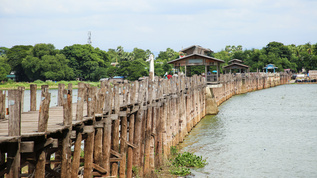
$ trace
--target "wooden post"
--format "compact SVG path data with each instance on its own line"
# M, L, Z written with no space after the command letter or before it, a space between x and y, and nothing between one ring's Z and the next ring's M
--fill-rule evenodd
M127 116L123 116L121 120L121 133L120 148L120 152L122 156L122 161L120 163L119 176L123 178L127 177L126 176L125 172L126 170L126 160L127 144L126 145L127 139L127 129L128 125Z
M9 108L9 116L8 131L8 135L11 136L20 136L21 134L21 91L19 90L9 90L8 92L8 96L9 104L8 102ZM18 139L18 142L11 143L9 144L7 160L8 170L9 170L8 174L8 178L14 178L19 177L21 171L20 168L20 158L21 160L20 151L20 139Z
M141 167L141 144L142 144L141 142L142 128L144 117L144 112L143 108L140 108L137 113L136 115L136 119L134 133L134 138L133 142L138 148L133 150L134 153L132 154L134 155L133 158L134 158L133 163L134 166Z
M63 97L64 93L63 92L65 88L65 84L63 84L59 83L58 86L58 106L62 106L63 104Z
M132 174L133 160L133 148L129 146L128 148L128 152L127 167L127 178L132 178ZM134 125L135 121L134 114L132 114L131 116L130 114L129 121L129 143L133 143L134 139Z
M84 178L90 178L92 177L93 165L93 156L94 138L94 131L92 132L86 134L88 134L86 140L85 139L84 150L84 161L85 159L84 166Z
M79 83L78 86L79 87L78 90L77 101L76 116L76 120L79 121L83 120L83 112L84 104L85 94L85 90L84 83Z
M38 127L38 131L41 132L46 132L47 130L47 125L49 117L49 112L50 98L51 94L48 91L48 85L42 85L41 88L42 91L41 96L41 101L40 108L41 108L39 112Z
M36 111L36 101L37 85L35 84L31 84L30 87L30 111Z
M151 134L152 128L151 130L152 122L152 108L153 110L152 103L152 98L153 90L152 84L153 84L151 80L149 81L148 90L148 98L149 104L147 112L146 122L145 137L144 157L144 175L145 175L149 174L151 170L150 167L150 163L151 145Z
M120 123L119 116L117 119L113 121L112 130L112 149L117 152L119 152L119 127ZM119 115L120 109L120 101L119 88L119 84L114 84L114 90L113 88L114 94L114 104L115 114ZM118 172L118 162L114 162L112 163L111 176L117 176Z
M63 90L63 124L66 126L68 126L68 129L65 129L63 134L62 143L62 154L61 159L62 157L61 164L61 177L67 177L71 176L71 139L72 121L71 106L71 94L72 96L71 86L69 86L69 89L71 90Z
M41 178L45 178L45 172L46 156L46 149L45 148L38 150L36 153L36 163L35 168L34 177Z
M5 104L6 96L5 92L2 91L4 90L0 90L0 120L5 119Z
M102 154L102 141L103 133L103 129L102 127L99 127L95 128L94 150L94 160L95 164L97 164L101 166L102 164L103 159Z
M87 107L87 111L88 117L90 117L94 116L95 112L95 103L96 105L95 96L97 91L97 87L92 87L92 86L88 88L88 96Z
M9 103L8 104L9 110L9 114L8 135L11 136L20 136L21 134L21 91L19 90L8 90L8 99Z
M77 134L76 137L76 141L75 141L73 157L72 166L71 177L74 178L78 178L78 174L80 163L81 146L82 136L82 134L78 129L76 133Z
M25 87L21 86L23 87L19 86L18 88L21 92L21 113L23 113L24 109L24 95Z
M104 122L105 122L104 126L103 145L102 149L103 153L103 159L102 166L107 172L107 176L110 176L110 159L111 141L111 135L112 121L111 117L112 113L112 97L113 99L112 89L109 83L107 86L106 84L106 89L105 110L108 111L108 117L103 118Z

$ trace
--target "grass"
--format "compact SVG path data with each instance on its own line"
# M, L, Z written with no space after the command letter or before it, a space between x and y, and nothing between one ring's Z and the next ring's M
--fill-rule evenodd
M25 87L25 89L30 89L30 85L32 84L36 84L38 89L40 89L42 85L48 85L50 89L51 88L58 88L58 84L62 83L63 85L64 83L66 87L70 82L73 86L73 88L78 88L78 83L82 81L52 81L48 80L44 82L45 81L37 80L33 82L15 82L11 80L10 80L6 82L1 82L0 85L0 89L16 89L19 87ZM89 82L85 81L82 83L88 83L93 86L99 86L100 84L100 82Z

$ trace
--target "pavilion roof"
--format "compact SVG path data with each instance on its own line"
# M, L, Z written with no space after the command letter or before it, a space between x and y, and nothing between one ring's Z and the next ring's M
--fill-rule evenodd
M234 66L236 66L242 68L247 68L245 69L249 68L249 66L239 63L233 63L228 65L223 67L224 68L230 68Z
M176 59L168 62L168 64L172 64L183 61L187 60L191 59L189 60L202 59L206 59L213 62L224 63L225 63L225 61L208 56L194 53L195 54L192 54Z

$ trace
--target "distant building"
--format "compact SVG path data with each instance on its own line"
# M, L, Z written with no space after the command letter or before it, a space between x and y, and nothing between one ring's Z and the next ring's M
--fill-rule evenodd
M13 81L16 81L16 76L14 71L12 71L9 75L5 76L8 78L9 81L9 79Z
M249 66L242 64L244 62L241 60L237 59L233 59L228 62L230 64L228 65L223 67L225 71L225 73L232 73L232 71L237 71L237 73L247 73L249 70Z
M267 66L262 69L265 69L267 74L268 72L268 70L273 70L273 73L275 73L275 69L279 68L274 66L276 65L272 64L267 64Z

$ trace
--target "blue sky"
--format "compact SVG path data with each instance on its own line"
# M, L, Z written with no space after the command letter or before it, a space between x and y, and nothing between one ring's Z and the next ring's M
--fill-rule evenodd
M282 42L286 45L293 44L299 45L309 42L313 44L317 43L317 1L312 0L185 0L77 0L1 0L0 11L0 46L11 47L15 45L34 45L38 43L52 43L58 49L75 44L86 44L89 30L92 35L92 45L103 50L123 46L125 51L131 51L135 47L143 49L148 49L157 54L160 51L165 51L168 47L178 51L192 45L199 45L217 52L224 49L226 45L242 45L244 49L262 48L272 41Z

